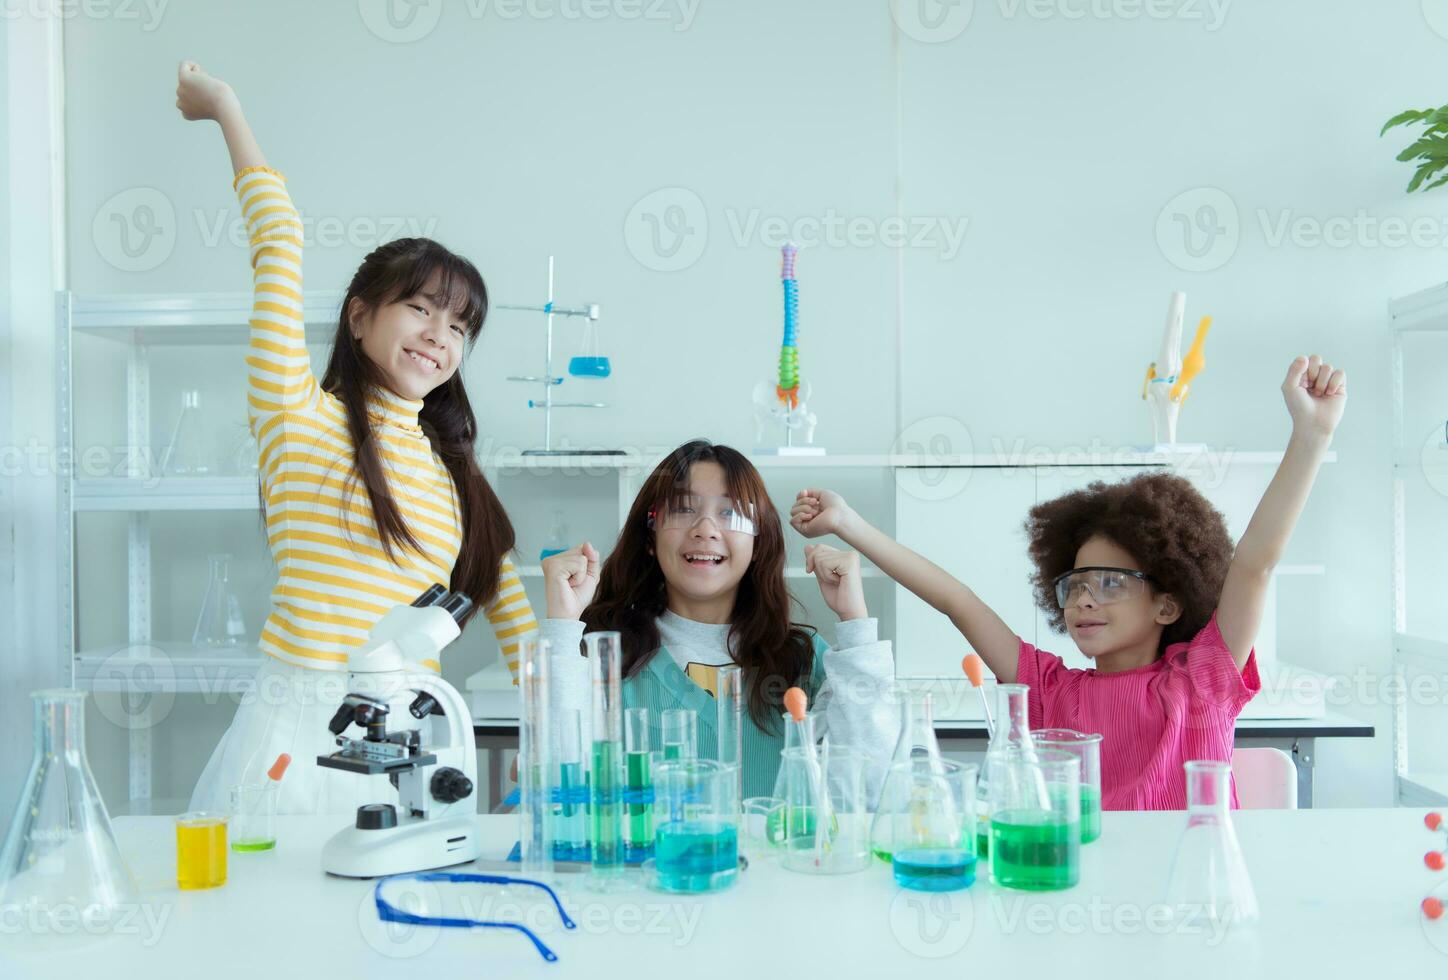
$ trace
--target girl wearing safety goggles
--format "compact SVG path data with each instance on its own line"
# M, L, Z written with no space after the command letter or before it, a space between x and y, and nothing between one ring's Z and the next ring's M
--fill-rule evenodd
M540 635L552 643L551 685L555 712L575 707L588 720L589 684L587 661L577 654L584 630L618 630L623 636L624 706L648 708L652 727L670 707L697 712L699 754L712 757L717 743L712 677L719 666L736 663L743 668L745 706L750 722L743 726L743 789L745 796L770 794L780 762L782 696L791 685L804 688L816 713L816 735L828 732L832 743L856 746L876 760L871 777L876 782L888 762L899 727L898 704L888 694L895 677L890 643L878 639L877 621L869 616L861 585L858 555L821 545L806 548L806 568L816 575L824 600L838 616L835 648L828 647L811 627L791 621L782 525L756 468L736 450L695 440L676 449L653 471L636 498L612 554L604 562L589 542L543 561L548 611Z
M1315 356L1294 359L1281 389L1294 427L1284 458L1235 550L1220 514L1185 479L1166 473L1145 474L1119 484L1097 483L1031 509L1027 525L1036 601L1056 629L1065 629L1094 666L1085 670L1065 668L1061 659L1026 643L967 587L935 565L866 524L836 492L802 490L792 510L792 524L808 538L834 532L952 621L1001 682L1029 685L1029 721L1033 728L1066 728L1101 734L1103 808L1108 809L1182 809L1186 804L1183 763L1189 760L1231 761L1235 718L1261 687L1252 646L1264 609L1269 581L1303 508L1346 404L1346 374Z

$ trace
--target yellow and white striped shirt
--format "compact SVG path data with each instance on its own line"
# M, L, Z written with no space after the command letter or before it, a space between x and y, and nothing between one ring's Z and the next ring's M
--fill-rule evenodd
M379 389L368 394L367 407L392 495L422 549L421 554L398 545L391 561L381 547L365 488L353 475L353 447L341 401L318 387L304 341L302 277L302 223L278 171L251 167L237 174L234 183L248 227L254 288L248 363L249 420L258 442L269 545L280 574L260 643L263 651L283 661L315 669L345 670L348 650L362 643L375 623L393 606L410 602L433 582L448 584L461 544L460 514L451 476L417 423L423 403ZM520 644L538 626L513 563L505 555L496 593L484 608L515 680Z

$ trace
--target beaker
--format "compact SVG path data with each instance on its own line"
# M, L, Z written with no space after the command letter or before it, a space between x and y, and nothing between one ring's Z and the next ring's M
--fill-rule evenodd
M974 807L978 767L945 760L916 759L892 766L886 783L892 788L882 798L882 806L872 827L872 849L882 847L890 853L894 878L902 888L925 891L948 891L968 887L976 878Z
M737 768L714 760L682 759L659 762L654 768L654 857L642 865L645 884L660 891L689 894L718 891L728 887L738 877L738 827Z
M1083 844L1090 843L1101 836L1101 784L1100 749L1103 735L1064 729L1043 729L1031 732L1034 745L1041 749L1067 752L1078 757L1081 765L1081 838Z
M869 759L864 753L848 746L832 746L827 742L819 747L788 748L782 752L781 774L785 785L785 835L782 858L784 868L805 873L832 874L849 873L865 869L871 861L868 836L869 817L865 795L865 772Z
M195 890L217 887L225 883L227 876L227 817L223 814L196 811L182 814L175 818L178 889Z
M267 779L261 782L252 784L237 784L231 788L230 843L231 849L240 852L268 851L276 846L276 837L274 821L279 787L277 782Z
M567 526L564 520L564 513L560 510L555 510L547 539L540 551L540 561L565 551L569 548Z
M591 317L585 321L582 343L578 354L569 360L569 374L576 377L593 378L607 378L611 373L610 359L600 353L597 321Z
M135 881L121 855L107 812L86 759L84 725L85 693L74 689L48 689L31 692L34 707L34 756L0 853L0 912L8 916L20 911L29 919L68 921L72 932L77 919L88 926L116 921L115 913L137 901Z
M915 698L906 699L902 706L901 730L896 743L893 757L882 784L879 800L875 801L875 816L871 830L871 849L876 856L886 861L892 860L888 845L882 838L892 832L882 824L882 818L890 808L885 802L901 800L902 789L891 785L896 776L907 780L913 771L912 762L920 762L938 771L942 758L933 728L932 696L925 694Z
M740 826L741 846L750 861L762 861L778 858L785 835L785 801L775 797L752 797L742 801Z
M168 477L196 477L212 475L214 468L210 460L205 423L199 404L199 390L184 390L182 394L182 409L162 457L162 475Z
M1042 750L1031 753L1005 752L987 758L990 800L990 857L992 881L999 886L1029 890L1052 890L1073 887L1080 879L1080 762L1073 754Z
M247 631L241 617L239 599L232 590L229 579L229 554L208 555L209 571L208 582L192 639L194 645L200 647L235 647L242 644Z
M627 816L625 827L625 847L627 864L639 863L651 856L654 842L652 807L654 795L652 786L648 708L626 708L624 717L627 785L625 791L625 801Z
M697 713L690 709L674 708L664 710L661 714L661 759L668 761L698 758Z
M1164 901L1176 922L1212 929L1215 935L1220 927L1255 924L1259 917L1258 905L1230 814L1231 788L1231 766L1221 761L1189 761L1184 764L1187 786L1188 821L1172 859Z

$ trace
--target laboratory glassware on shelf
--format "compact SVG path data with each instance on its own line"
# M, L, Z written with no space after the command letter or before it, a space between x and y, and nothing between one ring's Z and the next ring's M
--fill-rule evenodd
M1259 907L1231 817L1231 764L1218 761L1189 761L1183 764L1186 777L1188 820L1172 859L1164 901L1171 914L1185 924L1218 927L1251 926L1259 920Z
M192 639L194 645L200 647L238 647L246 641L246 629L238 597L230 583L230 554L214 554L208 556L209 572L208 582Z
M554 510L548 537L540 551L540 561L565 551L569 548L569 536L563 510Z
M506 380L543 385L542 399L529 399L526 407L542 409L544 417L544 443L541 449L526 450L523 455L622 455L622 450L595 450L555 449L553 443L552 410L561 408L600 409L608 407L605 403L578 401L554 401L553 389L565 383L565 377L554 373L554 317L584 317L588 328L584 351L571 361L569 374L581 378L606 378L611 372L610 360L597 350L596 325L601 313L599 304L589 304L575 308L556 307L554 299L554 256L548 256L547 299L542 305L499 304L497 309L537 313L545 315L545 342L544 373L540 375L509 376Z
M182 409L167 445L163 452L161 463L162 477L202 477L214 475L216 470L210 455L205 417L200 406L200 392L193 389L182 391Z
M34 755L0 854L0 913L23 916L25 920L69 927L44 929L47 934L75 932L77 917L87 933L124 920L120 913L137 902L137 886L121 854L106 809L87 761L84 724L86 693L71 689L47 689L31 692L34 712Z

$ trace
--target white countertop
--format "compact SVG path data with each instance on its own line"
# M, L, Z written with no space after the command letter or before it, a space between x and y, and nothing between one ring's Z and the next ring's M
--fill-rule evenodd
M1232 978L1441 975L1448 966L1448 919L1425 927L1418 902L1448 876L1425 870L1421 855L1443 841L1422 826L1423 809L1242 811L1235 819L1262 910L1261 926L1217 941L1206 935L1156 935L1146 927L1147 908L1159 898L1184 813L1104 813L1104 837L1083 849L1082 883L1065 892L1027 893L995 889L984 877L967 891L935 896L898 890L883 863L855 875L815 878L757 861L728 892L686 899L639 890L604 897L587 892L568 874L559 892L579 929L563 933L550 906L524 918L561 957L546 964L524 937L510 931L385 926L376 919L371 883L327 877L317 867L321 843L343 822L335 818L283 817L275 852L230 855L229 881L217 890L181 893L175 887L172 819L128 816L115 820L117 835L143 890L144 907L123 936L39 935L6 921L0 944L0 975L6 978L107 977L265 978L406 975L450 978L540 976L634 977L741 978L752 976L870 976L982 976L985 969L1025 971L1017 976L1069 975L1075 980L1145 976ZM505 897L478 885L454 886L441 900L442 912L535 907L534 889L518 889ZM502 857L516 836L513 816L483 816L485 857Z

